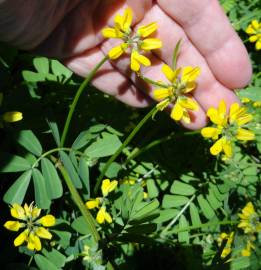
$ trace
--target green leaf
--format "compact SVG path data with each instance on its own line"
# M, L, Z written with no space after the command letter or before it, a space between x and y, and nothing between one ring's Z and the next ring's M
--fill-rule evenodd
M37 82L41 82L45 81L45 75L43 74L38 73L26 70L24 70L23 72L22 70L22 75L25 81L32 83L32 82L36 83Z
M89 176L89 168L87 160L83 157L81 157L79 164L79 175L84 187L86 188L88 195L90 195L90 186L89 179L90 181Z
M109 178L113 178L117 177L118 173L121 169L121 165L120 164L116 162L112 162L107 170L105 174L105 176ZM103 167L104 169L105 164L106 163L100 163L99 170L102 171Z
M194 203L192 201L190 204L190 213L192 224L193 226L197 226L201 225L201 222L198 210Z
M72 71L71 71L58 61L56 60L51 60L51 68L53 72L56 76L59 76L64 75L67 79L71 77L72 75Z
M73 149L78 150L85 146L90 140L91 139L96 137L96 135L92 135L88 130L86 131L82 131L75 140L72 146Z
M244 97L248 98L253 101L261 101L261 87L249 87L245 89L243 89L237 92L239 96L239 97L243 98Z
M206 199L205 200L202 194L197 197L197 198L199 205L204 215L207 219L210 219L214 217L215 216L215 212L214 211L211 207Z
M56 264L54 264L45 257L39 254L36 254L34 257L34 259L37 265L40 269L41 270L61 270L54 265Z
M39 156L42 154L42 147L39 141L32 131L30 130L23 130L19 132L16 137L17 141L17 142L34 155Z
M34 184L35 198L36 205L40 208L44 209L48 209L51 203L46 190L46 186L45 181L41 173L38 169L33 169L33 174L32 172Z
M62 196L63 192L63 188L62 184L55 167L52 163L51 161L46 158L41 159L41 163L42 173L45 180L46 186L46 191L48 195L48 196L51 200L54 199L59 198Z
M167 195L164 195L162 205L163 208L167 208L178 207L186 204L189 200L190 199L184 196L174 195L165 194Z
M170 192L174 194L183 195L188 195L186 196L193 195L196 191L194 187L188 184L184 183L180 181L174 181L174 182L171 187Z
M45 249L43 249L42 252L49 261L53 263L56 267L61 268L65 266L66 261L66 257L61 253L58 250L54 249L50 250L52 251L48 251Z
M248 269L249 265L250 267L250 262L249 257L245 257L241 256L241 257L235 259L231 261L230 265L230 269L233 270Z
M65 249L69 246L71 237L72 234L70 232L57 230L52 229L52 232L56 234L59 238L56 242L60 245Z
M58 127L56 122L51 121L47 120L48 125L51 131L57 145L58 146L60 146L60 136Z
M215 210L221 207L222 205L222 203L218 200L217 199L215 196L214 191L211 189L209 189L209 195L208 193L206 197L211 207Z
M83 152L91 158L96 158L109 156L114 154L118 149L121 145L121 141L119 139L116 135L107 134L104 138L100 139L97 141L93 143Z
M158 200L156 199L154 199L154 200L148 203L136 212L132 217L132 219L140 219L147 215L153 211L158 208L159 204Z
M127 228L126 229L127 232L131 233L144 234L148 234L153 232L156 231L157 227L157 225L155 224L143 224L141 225L137 225Z
M66 153L62 151L59 151L62 162L68 173L75 187L80 189L81 187L82 189L82 183L72 163L70 159Z
M38 72L39 73L48 74L49 72L49 60L45 57L37 57L33 59L33 62L34 66Z
M22 204L31 179L32 171L30 170L25 172L13 183L13 184L8 190L5 194L3 200L7 203L12 204L16 203L18 204Z
M153 221L157 223L162 223L174 218L179 212L179 210L175 209L164 209L160 211L160 216Z
M81 234L86 235L88 235L90 232L88 228L88 223L87 225L86 221L83 216L79 216L81 217L76 218L71 225L71 226L73 229Z
M0 164L0 171L1 173L18 172L25 171L31 169L31 166L29 162L25 159L19 156L13 155L6 153L0 153L1 157Z
M183 231L178 233L178 239L180 243L184 243L188 244L189 242L189 232L187 231ZM184 215L181 215L180 220L179 218L179 223L178 228L181 229L186 228L190 225L189 224L187 220Z
M148 179L146 182L146 184L148 192L149 198L154 198L158 196L159 192L154 179Z

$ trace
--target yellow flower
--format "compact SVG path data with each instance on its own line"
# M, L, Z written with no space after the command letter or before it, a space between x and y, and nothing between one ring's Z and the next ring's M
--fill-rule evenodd
M21 112L15 111L9 111L11 112L7 112L3 113L1 117L3 121L11 123L19 121L23 119L23 114ZM2 105L3 99L3 93L0 93L0 106Z
M88 200L85 205L89 209L99 208L96 218L96 220L99 224L103 224L106 220L109 223L113 222L112 221L112 219L110 215L106 210L106 206L105 208L106 202L109 200L105 197L107 197L109 193L115 190L118 184L118 181L116 180L111 181L108 179L103 179L101 189L103 197L96 197L98 198Z
M248 202L244 208L242 209L242 213L238 214L238 215L240 218L240 222L238 226L238 227L243 229L244 231L244 233L256 233L261 232L261 224L259 220L259 217L255 210L253 205L252 202Z
M156 100L160 101L157 105L158 110L164 110L168 105L173 104L173 107L171 113L171 118L177 121L183 120L186 124L191 122L189 114L189 110L194 111L198 109L198 105L196 101L186 95L192 91L196 88L196 80L200 73L200 67L192 67L188 66L183 68L179 68L175 70L171 69L172 68L165 64L162 67L162 71L170 83L165 84L160 82L161 87L154 90L153 95Z
M113 60L118 58L129 49L130 53L131 51L130 64L131 70L138 72L141 65L150 66L151 64L150 60L145 56L141 54L144 52L148 52L152 50L162 48L162 43L159 39L155 38L146 38L157 30L157 24L154 22L144 26L140 26L135 33L131 28L132 19L133 17L131 8L126 8L123 15L117 14L114 19L114 28L107 27L102 30L102 33L105 38L110 38L119 39L123 41L121 44L111 49L108 54L109 58Z
M245 257L249 257L251 254L251 250L253 249L254 251L255 247L251 241L249 240L248 239L246 247L241 251L241 255Z
M17 219L17 221L7 221L4 225L5 228L12 231L19 231L20 228L24 228L26 229L22 232L15 238L14 243L15 246L19 246L27 242L27 249L39 251L42 247L40 239L41 238L50 240L52 238L52 234L44 227L50 227L55 225L55 217L52 215L45 215L39 219L40 213L41 213L41 209L34 207L32 202L29 206L25 203L23 207L17 204L13 204L10 211L11 212L11 216Z
M231 247L234 240L234 232L232 232L229 234L228 234L224 232L222 233L221 233L217 240L220 247L222 243L222 242L226 240L226 244L223 250L222 249L221 258L225 258L226 257L231 253L232 249Z
M256 50L260 50L261 48L261 21L260 23L256 20L252 20L252 21L248 26L246 30L246 32L249 36L250 34L249 41L254 43L255 41L255 46Z
M207 115L210 119L216 126L214 127L206 127L201 130L202 137L209 138L216 141L210 149L210 153L215 156L223 152L226 158L231 158L233 153L232 148L232 141L235 139L245 141L252 140L255 138L255 134L251 131L242 127L249 123L253 118L252 114L247 113L247 109L244 107L240 107L238 103L233 103L230 108L228 116L227 114L227 110L225 102L222 99L217 109L212 107L208 109Z
M104 197L105 197L111 192L116 189L117 185L118 185L118 181L116 180L111 181L108 179L106 179L102 181L102 185L101 188L103 196Z
M112 223L112 218L108 212L107 212L105 207L101 207L97 214L96 219L99 224L105 223L106 220L108 223Z

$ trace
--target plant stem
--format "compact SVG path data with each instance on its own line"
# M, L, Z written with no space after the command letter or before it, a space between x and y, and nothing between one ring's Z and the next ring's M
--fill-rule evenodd
M62 134L61 140L60 147L63 147L64 146L67 135L70 125L72 117L79 99L82 93L89 84L90 82L93 78L100 67L108 60L108 56L105 56L95 67L87 76L80 86L76 93L76 94L72 103L70 107L69 113L68 113L67 117Z
M189 231L191 230L203 228L217 225L232 225L240 223L238 222L240 221L224 220L226 221L215 222L211 222L195 226L190 226L178 229L175 229L168 232L165 234L174 234L185 231Z
M122 151L130 142L136 134L147 121L156 111L157 109L155 106L138 124L129 135L118 149L110 158L106 163L102 171L97 180L94 190L94 194L96 195L97 193L102 180L106 172L110 166L113 161L117 158Z
M175 216L162 232L161 231L160 237L163 237L169 229L170 228L174 225L179 218L185 211L189 206L193 200L194 200L196 196L194 194L191 198L185 205L177 215L178 216Z
M97 242L100 240L100 237L95 225L95 222L90 212L84 204L79 194L66 170L60 163L58 166L58 167L68 188L70 192L72 197L83 216L87 224L91 234L94 240ZM56 164L57 160L55 157L51 157L51 158Z

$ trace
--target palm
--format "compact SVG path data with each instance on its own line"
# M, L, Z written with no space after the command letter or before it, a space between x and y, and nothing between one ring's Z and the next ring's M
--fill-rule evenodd
M243 87L249 81L251 74L251 68L246 50L237 36L220 8L217 0L186 0L182 1L176 0L162 0L154 1L150 0L118 1L105 0L101 1L96 0L88 1L73 0L67 5L63 3L63 11L53 15L52 22L46 27L40 25L36 31L41 31L41 27L45 28L44 35L37 35L39 44L45 36L50 35L37 49L44 54L65 59L65 63L77 74L84 76L99 62L114 44L114 41L103 39L100 33L101 29L112 22L113 16L124 8L122 3L131 6L136 16L134 23L143 25L156 20L159 26L157 35L163 42L163 48L151 56L154 65L141 71L154 79L162 79L161 67L163 63L171 64L173 49L178 40L182 38L183 43L178 61L179 66L189 65L201 67L202 73L198 81L198 86L193 96L199 103L201 107L194 115L192 123L186 126L190 128L198 128L204 125L206 121L205 112L210 106L217 106L220 100L224 99L228 104L237 101L237 97L230 89ZM93 82L95 86L103 91L115 96L122 101L133 106L141 107L147 105L150 101L151 88L147 86L147 95L138 89L145 86L135 76L129 72L129 63L128 56L117 61L105 64L100 71L101 76L96 76ZM59 21L58 26L53 30L57 15L64 19Z

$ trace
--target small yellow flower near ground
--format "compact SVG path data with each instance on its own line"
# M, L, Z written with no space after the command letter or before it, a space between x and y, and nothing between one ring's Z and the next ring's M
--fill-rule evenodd
M153 95L156 100L160 101L157 105L158 110L164 110L168 105L173 104L173 107L171 113L171 118L177 121L183 120L186 124L191 122L189 114L189 111L193 111L197 110L199 106L196 101L186 95L191 92L195 89L197 85L196 80L200 73L200 68L188 66L183 68L179 68L174 70L165 63L162 67L162 71L170 83L167 84L159 82L162 86L154 90Z
M103 197L96 197L98 198L88 200L85 204L88 209L93 209L97 208L99 209L97 214L96 217L96 221L100 224L102 224L106 222L110 223L112 222L112 218L108 212L106 210L106 202L109 200L105 197L107 197L109 193L110 193L116 189L118 185L118 181L116 180L111 181L108 179L104 179L102 182L101 189Z
M42 249L42 245L40 239L41 238L50 240L52 238L52 234L44 227L50 227L55 225L55 217L52 215L46 215L40 218L41 209L34 207L32 202L29 206L25 203L23 208L20 204L13 204L10 210L11 216L17 219L17 221L7 221L4 225L5 228L12 231L18 231L22 228L26 228L23 232L18 235L14 241L14 246L19 246L27 242L27 249L39 251Z
M260 50L261 48L261 22L259 22L256 20L252 20L250 24L248 26L246 30L246 32L249 36L250 34L249 41L255 43L255 46L256 50Z
M151 64L150 60L142 54L148 52L152 50L162 48L162 43L160 39L154 38L146 38L157 30L157 23L153 22L147 25L139 27L135 33L131 28L131 25L133 17L132 13L132 9L128 7L125 10L123 15L117 14L114 19L114 28L107 27L102 30L103 37L108 38L119 39L123 41L121 44L111 49L108 54L109 58L113 60L118 58L129 49L131 54L130 61L130 66L132 71L138 72L141 65L146 66L150 66Z
M15 122L19 121L23 119L23 114L21 112L15 111L9 111L11 112L6 112L2 114L2 116L0 115L3 121L6 122L12 123ZM2 105L3 99L3 93L0 93L0 106Z
M248 202L244 208L242 209L242 213L238 214L238 215L240 218L240 222L238 226L240 228L244 230L244 233L248 234L249 233L256 233L261 232L261 224L259 220L259 218L260 218L256 212L252 203L253 202Z
M241 107L238 103L233 103L230 108L228 116L226 110L227 109L224 100L221 100L217 109L212 107L208 109L207 115L210 119L216 126L214 127L206 127L201 130L202 137L209 138L216 141L210 149L210 153L215 156L223 152L224 152L226 158L230 159L233 153L232 148L232 142L235 140L239 140L243 141L254 140L255 134L251 131L247 129L242 128L247 124L254 118L251 114L247 113L247 109L245 107Z

